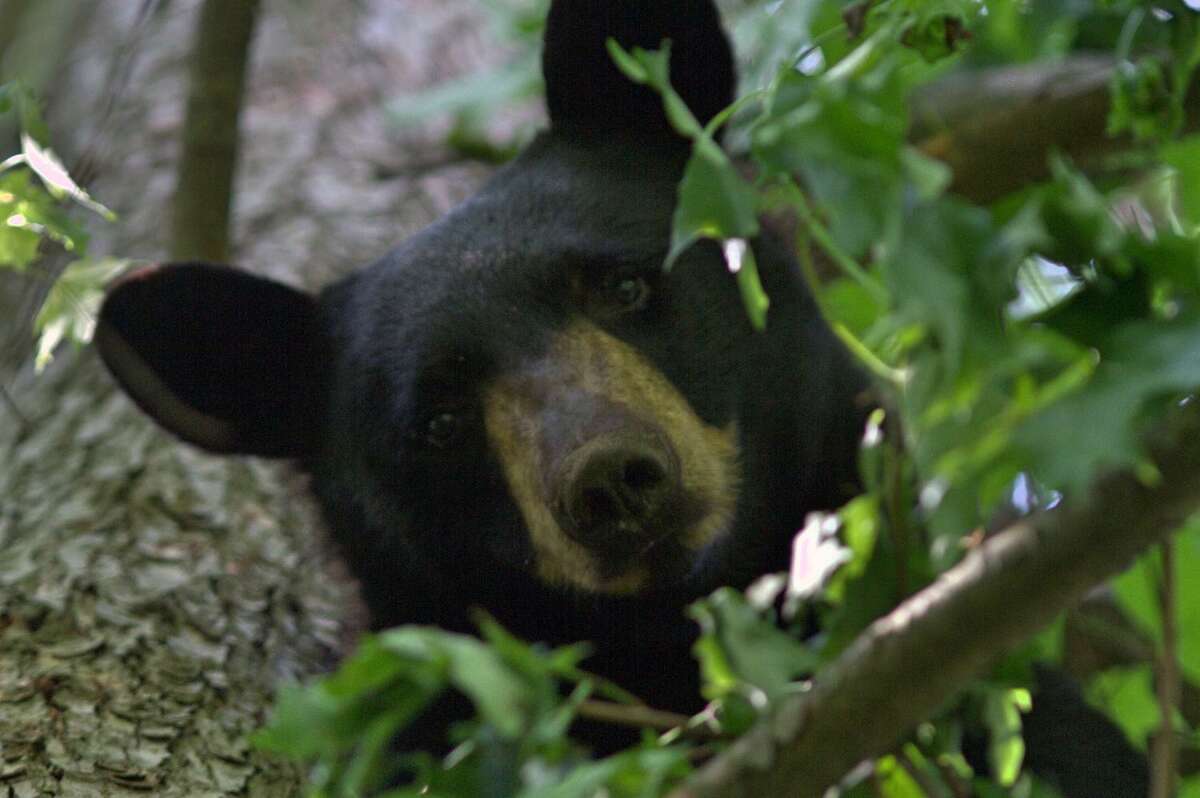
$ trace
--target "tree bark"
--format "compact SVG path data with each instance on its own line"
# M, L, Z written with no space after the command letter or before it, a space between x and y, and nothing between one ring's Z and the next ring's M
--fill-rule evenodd
M0 787L21 795L124 795L131 792L181 798L198 795L293 795L299 787L301 769L255 750L246 739L261 723L279 684L328 669L346 645L340 636L346 607L354 607L347 580L332 578L317 538L312 537L313 515L279 466L247 460L227 464L173 443L139 418L87 352L81 358L63 357L55 370L18 391L31 421L25 434L14 425L0 425L0 676Z

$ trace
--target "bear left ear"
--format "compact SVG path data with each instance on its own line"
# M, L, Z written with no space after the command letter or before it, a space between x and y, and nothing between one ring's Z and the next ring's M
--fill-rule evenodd
M589 137L628 129L674 137L657 91L630 81L613 63L605 43L610 36L624 48L658 49L665 38L671 40L670 83L703 125L733 101L735 77L731 48L712 0L554 0L546 21L543 64L548 109L553 127L583 130Z
M302 457L313 449L323 394L323 348L316 298L285 285L224 266L190 263L149 267L124 278L108 294L101 309L94 340L105 364L135 402L162 426L187 441L217 453L239 453L281 457Z

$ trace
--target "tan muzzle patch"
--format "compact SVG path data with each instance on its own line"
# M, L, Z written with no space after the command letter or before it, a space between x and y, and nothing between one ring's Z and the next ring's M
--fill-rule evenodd
M553 453L546 443L549 420L553 416L558 442L562 444L562 426L568 427L566 446L573 449L589 442L587 408L612 407L614 417L635 420L638 428L653 429L670 446L678 462L680 487L697 519L678 531L673 544L694 555L731 528L740 484L736 422L719 429L705 424L665 376L633 348L589 322L578 321L558 335L547 352L518 371L501 377L487 386L484 396L485 424L489 442L501 465L510 491L523 516L534 554L533 573L546 584L575 587L608 594L628 594L647 588L654 575L649 561L635 556L614 575L594 550L573 539L556 520ZM579 427L570 427L577 411ZM630 540L631 552L642 543Z

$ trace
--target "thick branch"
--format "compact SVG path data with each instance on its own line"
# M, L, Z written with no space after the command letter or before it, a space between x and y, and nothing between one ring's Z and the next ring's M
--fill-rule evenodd
M770 720L759 725L674 794L673 798L819 796L858 762L891 751L913 726L932 714L1000 654L1036 632L1095 585L1118 573L1139 553L1174 530L1200 506L1200 413L1194 409L1174 419L1168 434L1151 448L1163 478L1155 487L1147 487L1126 471L1099 478L1087 499L1014 525L988 540L934 583L873 624L844 654L817 675L812 691L782 704Z
M988 202L1031 183L1048 178L1048 153L1063 152L1085 168L1105 155L1129 147L1128 138L1107 138L1106 129L1110 104L1109 83L1114 65L1111 58L1077 57L1059 64L1000 68L977 73L966 73L934 84L916 95L913 102L914 122L910 137L923 152L948 164L955 174L950 190L978 202ZM1187 105L1189 129L1200 121L1200 92L1192 88Z

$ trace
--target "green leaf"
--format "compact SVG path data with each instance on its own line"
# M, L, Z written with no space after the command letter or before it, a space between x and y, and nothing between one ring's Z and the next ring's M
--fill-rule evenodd
M85 254L88 237L85 231L61 210L54 199L42 188L30 180L30 172L24 169L11 169L0 174L0 221L4 226L0 230L19 229L43 238L47 237L60 243L63 247L80 255Z
M1164 162L1176 170L1179 201L1182 215L1189 229L1194 232L1200 229L1200 135L1193 136L1167 144L1161 150L1161 156Z
M361 734L381 717L392 717L397 724L414 716L443 687L444 679L435 663L407 660L381 647L375 638L366 638L355 655L345 662L334 675L307 687L288 686L281 690L271 722L253 738L258 746L297 758L322 757L332 765L355 746Z
M1153 687L1153 675L1150 665L1133 668L1110 669L1100 673L1091 680L1086 689L1086 695L1091 702L1102 709L1124 732L1128 739L1136 746L1145 750L1149 738L1161 724L1160 708Z
M1142 554L1131 567L1122 572L1112 583L1115 595L1124 612L1160 647L1162 642L1162 615L1159 603L1158 590L1162 577L1162 564L1159 550L1155 548Z
M886 535L878 536L876 542L865 567L857 578L848 578L841 589L843 594L841 605L824 619L822 626L827 630L826 639L820 653L822 661L833 658L846 648L862 630L875 620L894 608L899 598L897 583L897 553Z
M915 209L904 221L905 236L894 256L888 259L885 275L900 312L906 319L926 326L936 333L939 369L932 377L944 388L950 375L958 374L968 347L981 351L981 355L990 357L1000 350L1001 331L994 310L1009 300L1002 287L993 293L982 290L987 284L970 278L986 270L1001 273L989 275L989 281L999 286L1008 285L1011 293L1011 277L1004 274L1004 263L981 263L981 254L991 251L996 232L986 211L945 199ZM1007 267L1015 273L1016 262Z
M901 40L903 44L914 49L928 62L932 63L948 57L956 53L964 41L969 37L964 20L960 16L937 13L927 13L921 16L905 30Z
M1018 431L1012 443L1026 456L1036 477L1047 486L1057 489L1082 490L1098 468L1132 465L1142 455L1138 435L1143 412L1152 400L1200 387L1200 314L1191 313L1167 322L1139 321L1124 323L1111 333L1092 378L1081 388L1030 419Z
M942 162L925 155L914 147L906 146L900 151L905 176L915 189L919 199L926 201L935 199L942 194L952 181L953 173L949 166Z
M752 238L758 233L757 210L757 193L742 178L728 157L713 140L703 135L696 139L679 188L679 200L674 214L671 249L667 259L668 269L677 257L698 239Z
M665 41L659 51L648 51L634 47L631 53L624 50L611 38L606 41L607 49L619 69L634 82L649 85L661 94L667 119L679 133L693 139L693 149L679 187L679 199L673 219L671 247L663 268L670 269L678 257L700 238L725 240L724 253L728 267L736 276L745 309L755 331L765 330L769 301L761 284L753 251L746 241L758 233L757 192L741 177L736 168L709 132L703 129L669 82L670 41Z
M885 307L874 294L859 281L846 277L841 277L821 286L821 292L823 305L832 322L844 325L854 336L862 338L883 318Z
M1180 664L1187 679L1200 682L1200 621L1200 516L1194 516L1173 539L1174 579L1175 583L1176 643ZM1113 586L1121 607L1159 647L1163 642L1163 633L1160 591L1163 578L1162 550L1156 548L1144 554L1114 581Z
M33 231L6 224L0 226L0 266L7 266L22 270L37 258L40 241L40 237ZM0 216L4 211L0 209Z
M1001 785L1010 786L1016 782L1025 753L1025 746L1021 731L1021 714L1030 711L1032 703L1028 690L1021 688L989 689L984 696L983 719L989 731L988 761L994 777Z
M619 69L635 83L647 85L659 92L663 101L664 111L670 124L683 136L697 140L704 136L703 128L682 99L670 85L670 40L664 40L659 50L645 50L637 46L627 52L613 39L609 38L606 42L607 49Z
M679 782L691 771L686 748L648 748L628 751L597 761L579 765L554 784L521 792L518 798L591 798L598 795L608 795L614 798L651 798L665 794L669 786Z
M606 41L606 48L615 64L621 72L633 82L643 85L650 83L651 79L651 71L648 57L639 58L629 52L625 51L615 39L610 37Z
M382 648L410 657L444 663L449 681L458 689L470 697L483 719L494 726L503 735L510 738L517 737L524 727L527 711L531 704L530 690L524 682L510 670L496 653L476 638L418 627L405 627L381 633L377 638Z
M66 339L83 345L91 340L105 287L129 266L129 261L109 258L95 261L85 259L72 262L52 285L35 319L34 327L39 336L34 368L40 371L49 363L58 344Z
M750 605L742 594L729 588L720 588L710 596L691 605L688 613L701 624L701 636L695 649L705 680L705 694L710 700L747 687L759 691L768 700L789 692L795 679L814 670L817 663L814 653L803 644L779 629L770 614L761 614Z
M824 214L835 241L852 257L860 257L876 244L898 233L905 175L902 154L907 123L903 89L892 62L884 63L856 82L808 78L791 71L783 74L770 101L768 114L753 130L753 155L769 173L799 173Z
M842 507L839 513L842 523L842 536L851 555L841 573L847 578L857 578L865 571L876 544L881 525L878 496L864 495L855 498Z
M877 794L885 798L926 798L926 794L915 779L908 772L894 757L889 755L881 758L877 761L875 766Z

